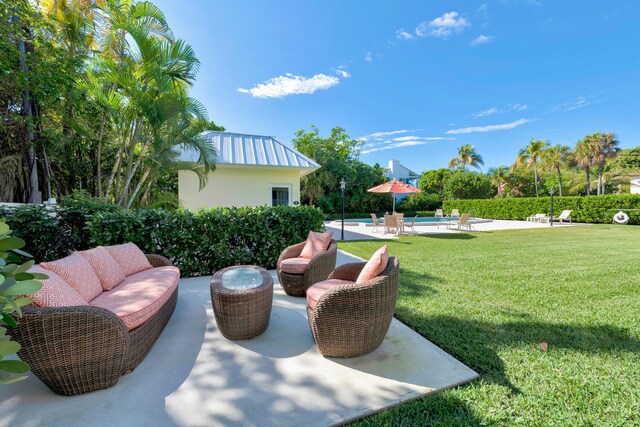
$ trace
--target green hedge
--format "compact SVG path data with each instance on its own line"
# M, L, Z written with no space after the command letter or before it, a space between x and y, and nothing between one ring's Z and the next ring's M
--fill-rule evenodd
M537 198L509 198L466 200L445 200L443 206L446 214L456 207L461 213L472 211L473 216L485 218L511 220L524 220L528 217L537 213L549 214L550 204L550 197L541 197ZM558 215L564 210L568 209L572 210L572 220L576 222L593 223L611 223L613 215L620 209L640 209L640 195L622 194L618 195L576 196L554 197L554 216ZM640 211L627 211L630 218L629 224L640 224Z
M220 208L195 212L152 210L126 211L96 214L89 224L91 237L95 244L110 245L126 242L134 242L145 252L163 254L180 268L183 276L209 275L219 269L233 265L254 264L269 269L275 268L279 255L285 247L305 240L310 230L319 231L323 229L323 214L318 208L306 207L266 207Z

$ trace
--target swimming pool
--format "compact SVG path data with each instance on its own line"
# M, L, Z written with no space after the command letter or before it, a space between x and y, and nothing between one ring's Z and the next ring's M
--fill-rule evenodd
M434 223L448 222L453 220L457 220L459 218L449 218L427 217L419 217L416 219L416 223ZM345 225L371 224L373 224L372 218L362 218L358 219L345 219ZM413 222L413 217L405 217L405 224ZM380 223L384 222L382 218L379 218ZM336 220L336 222L340 222L340 220Z

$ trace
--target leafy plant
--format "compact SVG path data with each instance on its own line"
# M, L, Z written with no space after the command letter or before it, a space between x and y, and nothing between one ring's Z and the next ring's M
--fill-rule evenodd
M21 263L22 257L31 257L27 253L19 250L26 245L23 239L10 236L11 230L4 219L0 219L0 349L0 383L12 383L27 378L23 375L29 371L29 367L25 362L18 360L4 360L5 357L10 356L18 352L21 347L19 343L10 340L5 326L12 327L17 327L16 318L22 315L21 308L31 303L32 299L21 295L31 294L41 289L41 284L37 279L45 279L49 277L39 273L31 273L27 271L35 264L33 260Z

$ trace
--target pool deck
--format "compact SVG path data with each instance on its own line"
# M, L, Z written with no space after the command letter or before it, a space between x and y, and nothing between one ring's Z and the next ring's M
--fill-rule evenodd
M475 219L471 221L472 223L472 232L489 232L501 230L533 229L538 228L550 228L550 223L543 223L524 221L496 220L484 219ZM383 239L397 238L396 234L384 234L382 226L374 233L372 224L348 225L346 220L344 234L345 240L360 240ZM467 230L459 231L456 229L448 229L444 223L434 223L418 224L415 225L416 234L419 235L469 232ZM340 221L324 222L327 230L333 232L336 239L339 239L341 235L341 227ZM572 224L555 222L552 227L557 228L585 225L576 223Z

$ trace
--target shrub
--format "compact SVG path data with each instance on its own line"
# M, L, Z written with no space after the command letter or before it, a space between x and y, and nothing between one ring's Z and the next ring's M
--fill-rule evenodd
M554 197L554 216L559 215L564 210L568 209L572 210L572 219L577 222L594 223L611 223L613 215L620 209L640 209L640 195L622 194L624 195L576 196ZM549 214L550 204L550 197L541 197L537 198L506 198L483 200L445 200L443 207L449 213L454 207L463 212L473 211L474 216L486 218L510 220L525 220L528 216L538 213L544 213ZM629 224L640 224L640 211L628 211L630 218Z
M310 230L320 231L323 227L323 215L320 210L310 207L264 207L220 208L195 212L154 210L120 211L95 214L89 225L91 237L95 244L110 245L133 241L145 252L161 254L170 258L185 276L208 275L227 266L243 264L255 264L267 268L275 268L279 255L285 247L305 240Z
M433 211L442 206L442 198L437 194L417 193L415 194L411 194L402 200L397 207L397 210L404 212L427 211Z
M463 171L457 171L444 179L444 191L445 199L483 199L491 197L495 192L490 178L486 175L480 173Z

